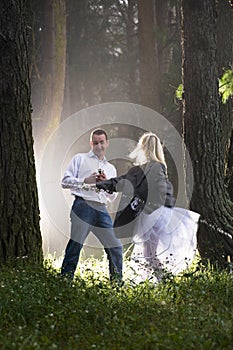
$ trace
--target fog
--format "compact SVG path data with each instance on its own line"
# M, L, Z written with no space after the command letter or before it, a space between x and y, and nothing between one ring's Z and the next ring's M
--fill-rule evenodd
M177 204L184 207L187 205L184 195L183 155L182 157L183 146L181 137L168 120L158 113L146 107L136 104L115 102L113 103L106 103L86 108L72 115L65 120L60 125L50 136L45 145L41 145L36 141L37 147L35 151L37 178L41 223L41 229L44 255L52 254L58 258L63 254L70 234L70 227L69 214L73 199L69 191L61 188L61 181L64 172L72 156L77 153L82 152L88 152L90 148L89 143L90 132L97 127L102 127L107 130L114 125L124 125L128 128L134 128L135 132L133 137L132 132L127 136L122 137L116 133L110 139L110 144L107 150L106 156L108 160L116 165L119 174L127 170L127 165L124 170L124 164L129 164L129 160L128 155L136 144L135 135L137 135L137 130L144 131L151 131L157 134L165 145L175 164L178 176L178 181ZM96 256L102 256L103 250L101 245L94 235L90 234L84 245L83 254L86 258L93 254ZM118 199L108 207L113 218L117 207ZM190 162L188 153L185 158ZM190 189L192 186L192 179L190 179ZM122 243L125 244L130 243L127 241ZM40 153L40 157L36 156Z

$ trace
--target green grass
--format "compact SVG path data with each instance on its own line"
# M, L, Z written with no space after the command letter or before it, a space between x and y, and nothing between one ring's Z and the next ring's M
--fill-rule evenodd
M222 349L232 349L233 337L232 313L233 309L233 275L226 272L215 271L198 264L190 271L178 277L167 276L156 286L147 282L135 285L133 281L127 280L124 287L111 286L105 272L101 273L100 268L102 262L93 259L86 262L81 275L77 273L76 280L72 283L61 278L58 270L53 267L51 261L46 261L43 268L30 266L4 267L0 270L0 350L15 349L19 350L32 349L67 349L71 350L114 349L154 350L159 349Z

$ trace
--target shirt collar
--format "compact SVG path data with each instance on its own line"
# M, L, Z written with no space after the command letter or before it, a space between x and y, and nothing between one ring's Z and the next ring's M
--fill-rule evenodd
M90 150L88 153L88 155L91 159L91 157L95 158L99 160L99 158L94 154L93 150ZM107 161L105 155L104 158L100 161L105 162Z

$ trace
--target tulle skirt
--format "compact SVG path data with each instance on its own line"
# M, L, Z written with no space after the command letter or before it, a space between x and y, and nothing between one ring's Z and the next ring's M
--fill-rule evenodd
M197 237L196 235L198 227L199 214L189 210L177 207L173 208L162 207L150 214L142 212L137 221L134 231L134 246L131 258L131 266L134 272L137 277L137 281L143 281L147 279L158 279L162 272L170 272L173 274L177 274L186 269L190 266L197 252Z

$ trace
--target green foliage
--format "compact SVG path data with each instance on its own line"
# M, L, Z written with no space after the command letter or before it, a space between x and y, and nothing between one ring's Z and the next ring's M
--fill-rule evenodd
M183 84L179 84L179 85L175 93L175 95L178 100L182 100L183 88Z
M219 80L219 91L222 97L222 102L225 103L226 103L229 98L233 96L233 70L227 69L229 70L226 70L222 77Z
M47 350L54 349L89 349L132 349L137 350L146 349L232 349L232 341L233 275L226 272L213 271L209 268L205 268L200 264L191 270L178 277L166 275L157 286L147 282L135 284L131 281L126 281L125 285L121 288L110 284L103 273L96 277L95 270L99 265L99 261L93 260L88 262L89 270L81 276L77 274L73 283L61 277L58 272L48 260L43 268L32 268L23 266L12 269L6 267L1 270L0 295L0 350L17 349L43 349Z
M223 103L225 104L229 98L233 96L233 70L229 70L231 69L227 70L226 70L222 77L219 80L219 92L221 96L222 100ZM178 87L176 90L175 95L178 100L182 100L183 89L183 85L181 84L180 83Z

